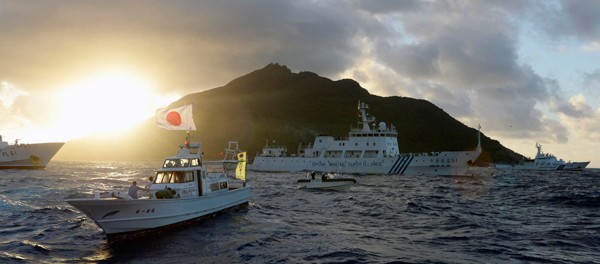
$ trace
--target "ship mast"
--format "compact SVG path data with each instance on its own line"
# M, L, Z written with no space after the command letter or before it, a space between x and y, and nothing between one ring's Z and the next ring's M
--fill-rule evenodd
M477 136L478 140L477 150L480 151L481 151L481 136L480 134L481 126L479 123L478 128L478 132Z
M375 122L375 118L372 116L368 116L366 112L366 109L368 109L368 105L366 103L359 101L358 104L358 109L360 113L361 119L358 125L362 125L362 132L371 132L371 130L369 124L371 122Z

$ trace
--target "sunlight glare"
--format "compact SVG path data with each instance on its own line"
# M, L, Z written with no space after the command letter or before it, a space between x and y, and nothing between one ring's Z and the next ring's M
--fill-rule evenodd
M122 70L114 69L90 76L68 87L62 94L62 116L58 122L59 127L63 128L63 136L67 138L74 138L99 132L110 132L128 128L138 124L148 118L152 117L156 108L156 97L150 84L136 74Z

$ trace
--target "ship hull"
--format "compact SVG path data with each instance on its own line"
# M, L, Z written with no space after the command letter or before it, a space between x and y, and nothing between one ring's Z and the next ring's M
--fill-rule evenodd
M36 144L25 144L11 145L1 149L0 152L0 169L44 169L50 161L65 143L38 143Z
M548 164L544 165L536 164L532 162L529 163L525 163L512 165L507 165L501 166L503 165L496 166L496 168L503 169L528 170L547 171L554 171L558 170L562 166L559 164Z
M373 158L321 158L285 157L267 157L259 156L255 157L253 164L249 165L248 169L256 171L275 172L323 171L326 172L333 171L346 174L379 174L402 175L416 175L420 174L431 175L465 175L467 171L479 156L480 151L446 151L448 152L409 154L402 154L397 157Z
M114 198L104 199L69 199L65 201L80 210L96 222L98 226L102 228L107 235L114 236L136 232L150 230L176 224L203 217L248 203L251 194L250 186L249 186L225 192L191 198L169 199L135 199L131 200Z
M326 180L318 179L299 179L297 183L299 189L316 189L327 190L342 191L346 191L350 190L352 186L357 182L353 179L345 179L341 178L339 179L324 179Z
M495 168L502 169L527 170L546 171L581 171L585 169L590 162L575 162L563 163L541 164L537 164L533 162L529 162L525 163L517 164L513 165L507 164L506 165L502 164L498 164L494 165Z
M562 170L571 171L581 171L585 169L589 164L591 162L587 161L589 162L572 162L566 163L562 169Z

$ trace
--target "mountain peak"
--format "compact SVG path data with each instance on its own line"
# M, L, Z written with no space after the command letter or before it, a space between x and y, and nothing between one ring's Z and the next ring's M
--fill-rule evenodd
M282 73L292 73L290 69L286 66L285 65L281 65L278 63L270 63L258 71L268 71Z
M399 147L402 153L474 149L476 144L477 130L467 127L430 102L406 97L382 97L371 94L357 82L351 79L332 80L309 71L294 73L286 66L275 63L270 63L264 67L237 78L224 86L188 95L171 105L194 104L194 118L198 127L196 133L208 158L214 158L228 141L237 141L250 153L258 153L266 140L277 140L278 144L285 145L291 149L313 140L316 135L325 134L341 137L347 136L348 126L356 123L356 103L361 100L370 105L369 113L388 124L394 124L398 130ZM92 155L100 154L102 149L110 159L117 158L112 150L118 149L120 153L119 159L127 159L133 157L144 159L159 158L164 155L171 155L172 146L166 143L178 142L178 134L157 129L153 120L148 120L137 135L134 139L127 137L106 146L106 141L98 140L98 145L91 146L82 141L63 147L62 153L70 151L74 157L80 158L81 149L96 149ZM497 161L515 161L520 159L519 155L482 135L482 144L485 149L491 152L488 156ZM147 142L160 142L149 147ZM139 149L145 149L144 154L137 153ZM91 155L86 158L101 159ZM121 151L127 145L127 151Z

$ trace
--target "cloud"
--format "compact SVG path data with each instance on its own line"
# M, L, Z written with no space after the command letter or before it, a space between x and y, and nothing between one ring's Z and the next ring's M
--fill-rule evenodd
M5 108L10 109L18 98L22 96L27 96L28 94L29 93L25 91L20 89L13 85L7 82L1 82L0 85L0 102L2 102L2 106Z
M588 43L582 46L582 49L587 52L600 52L600 40L596 40Z
M52 123L51 122L55 119L58 109L52 93L47 91L39 91L35 93L31 93L22 88L17 87L7 82L2 82L0 85L0 123L3 124L1 133L15 137L20 135L14 135L14 131L26 129L31 131L35 123L36 126ZM40 106L44 106L42 109Z
M481 2L471 5L465 5L457 1L442 2L425 2L413 3L405 10L398 12L385 11L381 8L366 9L377 10L378 20L392 32L396 29L397 34L381 35L371 43L369 67L363 67L355 77L362 83L379 87L386 94L397 94L430 100L455 117L472 126L482 122L483 127L503 136L516 137L534 137L543 133L554 140L567 141L568 131L564 126L539 110L542 105L553 103L564 107L561 111L575 110L558 95L560 91L556 81L537 74L530 65L519 63L517 37L520 25L513 15L527 12L527 6L516 2ZM363 76L376 76L385 80L362 79ZM388 69L382 76L380 68ZM372 66L384 64L383 67Z
M596 91L600 90L600 69L597 69L592 72L586 73L583 74L583 84L585 88L589 90Z
M51 77L96 70L97 65L128 64L154 74L161 85L194 91L220 86L243 73L259 68L270 62L279 62L293 68L314 71L327 76L341 71L354 62L355 55L360 53L359 37L377 33L377 28L371 28L369 18L362 17L343 3L295 2L291 1L195 2L134 1L111 4L107 2L82 2L54 1L41 3L25 1L7 3L1 20L3 26L0 30L3 37L0 47L7 52L1 56L16 67L6 69L16 82L35 89L43 89L44 84L66 82L60 79ZM26 62L30 67L25 74L19 67ZM45 78L47 82L31 82Z
M58 89L84 75L115 65L126 65L138 72L145 72L164 93L176 91L183 94L220 86L235 78L273 62L286 65L295 71L312 71L330 78L354 78L372 93L385 96L396 95L428 99L468 125L482 124L485 130L507 137L532 138L542 134L558 141L564 141L570 136L563 120L590 119L593 111L577 97L567 102L556 80L543 76L519 58L520 35L524 23L553 38L573 37L585 39L588 51L595 49L600 31L600 3L593 1L562 1L549 3L536 1L371 1L361 0L339 1L295 1L257 0L233 2L225 1L107 1L89 2L53 0L41 2L26 0L2 3L0 10L0 57L3 61L0 71L0 78L6 78L31 93ZM598 74L594 72L586 75L586 82L597 86ZM556 121L557 115L564 115L560 122Z
M23 104L28 103L29 93L7 82L0 82L0 123L3 124L1 133L5 135L15 129L21 129L32 124L27 116L25 109L26 105L31 106L34 104Z
M567 37L573 37L588 40L596 40L600 32L600 18L598 15L600 12L600 2L596 1L576 0L561 0L557 1L531 2L527 9L528 20L536 25L535 26L550 37L548 40L553 41L560 41Z
M434 77L440 74L439 64L438 66L439 52L438 47L434 44L415 44L401 45L400 47L390 45L384 42L379 44L377 48L378 58L387 65L394 69L400 74L410 76L415 79L425 79Z
M580 113L579 115L571 115L563 113L561 115L561 121L571 127L573 131L572 132L576 137L590 140L596 142L600 140L600 108L594 109L586 103L585 98L582 93L569 98L569 104L571 108Z
M569 35L574 34L580 37L593 39L597 37L600 33L600 9L600 2L596 1L576 0L561 0L560 4L562 8L561 11L566 15L555 16L558 18L557 22L562 23L556 28L563 34Z

